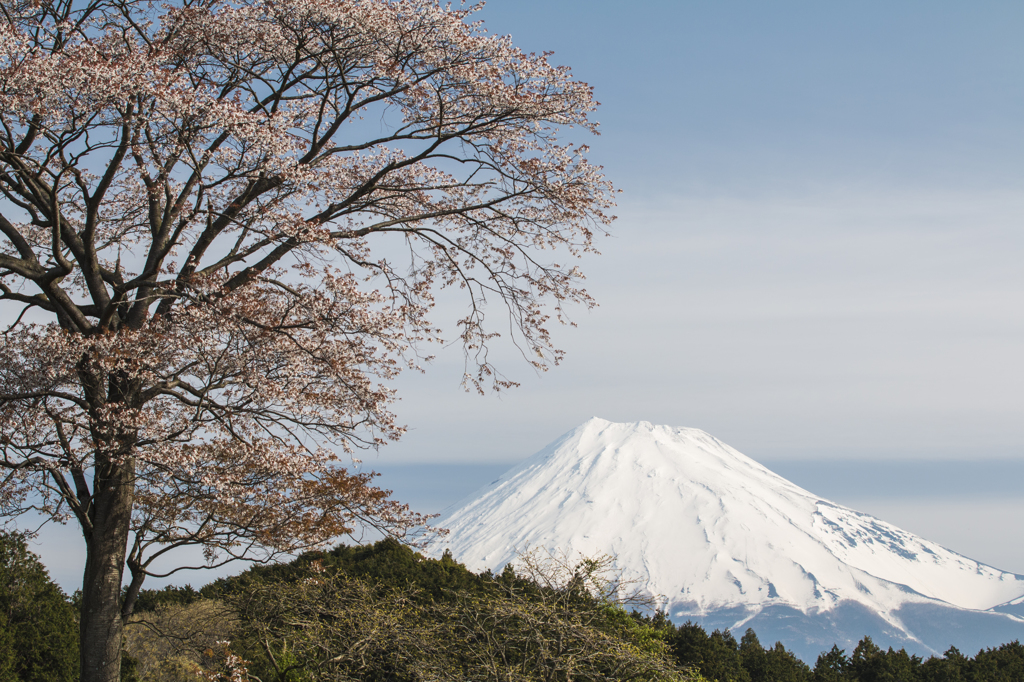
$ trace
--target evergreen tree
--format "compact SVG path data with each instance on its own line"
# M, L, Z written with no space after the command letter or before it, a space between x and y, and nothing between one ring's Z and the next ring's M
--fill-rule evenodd
M0 531L0 681L41 682L70 682L78 679L78 625L77 614L59 587L54 584L37 556L29 550L23 535Z
M750 682L750 677L740 661L739 646L734 637L728 630L724 631L715 630L710 636L696 623L687 622L669 636L668 641L671 652L680 666L696 668L706 679L716 682Z
M810 668L794 654L785 648L781 642L776 642L775 646L765 651L765 680L772 682L803 682L812 680Z
M989 682L1019 682L1024 679L1024 648L1019 641L1014 641L996 648L980 651L968 665L970 672L968 679Z
M849 658L845 655L845 651L833 645L832 649L819 655L813 672L812 682L840 682L849 678L847 674L850 666Z
M785 649L781 642L777 642L774 647L767 649L762 647L753 629L748 628L740 641L739 650L740 661L752 682L803 682L810 679L810 669L791 652Z
M739 649L739 657L741 663L753 682L774 682L768 676L768 663L766 654L755 633L752 629L748 628L740 640Z
M867 635L858 645L850 659L849 669L857 682L914 682L919 679L921 660L919 656L911 656L903 649L895 651L891 648L886 651L881 650Z
M922 682L967 682L966 672L969 660L960 653L955 647L951 647L942 658L932 656L922 664L919 677Z

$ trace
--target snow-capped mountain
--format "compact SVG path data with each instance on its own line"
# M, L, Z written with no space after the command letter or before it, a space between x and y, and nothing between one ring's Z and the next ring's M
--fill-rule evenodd
M588 555L606 553L615 556L618 566L641 580L652 594L660 595L673 620L700 622L708 628L755 629L763 643L779 640L812 664L818 653L836 643L848 650L867 633L881 646L903 646L920 654L940 653L953 644L968 652L1024 637L1024 577L981 564L878 519L831 502L806 491L702 431L639 423L620 424L594 418L568 433L470 497L445 511L436 523L452 532L430 549L439 555L446 548L473 570L499 570L526 548L544 548Z

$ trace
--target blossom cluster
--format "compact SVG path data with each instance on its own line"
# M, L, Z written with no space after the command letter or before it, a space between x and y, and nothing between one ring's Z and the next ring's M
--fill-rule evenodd
M364 520L400 533L424 521L341 463L344 454L400 437L390 382L402 368L415 367L425 343L455 339L466 349L468 385L510 386L491 365L487 349L502 328L538 369L560 360L547 325L568 304L592 305L575 262L611 220L614 191L583 145L558 139L569 128L596 134L592 89L546 55L526 54L473 19L476 8L455 8L430 0L205 0L159 4L144 0L85 0L79 3L3 1L0 30L0 305L22 308L0 339L0 464L7 472L0 493L0 510L15 514L33 503L58 518L75 517L88 532L96 494L128 494L133 511L129 568L144 575L161 547L195 544L233 555L257 546L283 550L323 542ZM436 327L430 320L436 292L447 287L464 293L468 310L462 318ZM493 307L507 314L507 324L493 325ZM102 482L117 479L132 483L115 491Z

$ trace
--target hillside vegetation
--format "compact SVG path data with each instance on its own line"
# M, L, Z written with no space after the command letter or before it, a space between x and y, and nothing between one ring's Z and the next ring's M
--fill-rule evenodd
M696 624L673 625L664 613L640 614L626 586L609 571L609 559L570 561L557 557L528 554L514 571L474 574L449 556L431 560L396 542L387 540L368 546L340 546L329 552L308 553L290 563L254 567L234 577L216 581L198 590L188 586L143 591L125 639L124 682L178 682L186 680L258 680L262 682L491 680L496 681L677 680L735 682L1015 682L1024 679L1024 645L1014 642L966 656L952 648L942 656L923 660L904 651L882 650L865 637L851 653L835 648L820 655L812 669L779 643L765 648L751 629L738 639L728 631L708 633ZM0 680L74 680L77 655L77 616L72 601L57 588L19 535L0 535Z
M318 680L524 680L648 680L652 681L701 680L699 674L675 663L663 628L652 620L635 617L625 609L632 603L608 570L608 559L585 559L572 564L556 557L526 556L518 574L510 567L498 575L474 574L447 555L440 560L426 559L397 542L386 540L371 546L339 547L330 552L307 554L289 564L255 567L235 577L220 580L200 590L173 588L142 594L126 648L136 680L177 680L204 670L215 679L249 675L264 682Z

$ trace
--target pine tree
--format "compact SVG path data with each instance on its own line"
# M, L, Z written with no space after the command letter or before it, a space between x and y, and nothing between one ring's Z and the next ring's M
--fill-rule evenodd
M813 672L813 682L839 682L848 679L849 659L845 654L844 650L833 644L832 649L819 655Z

